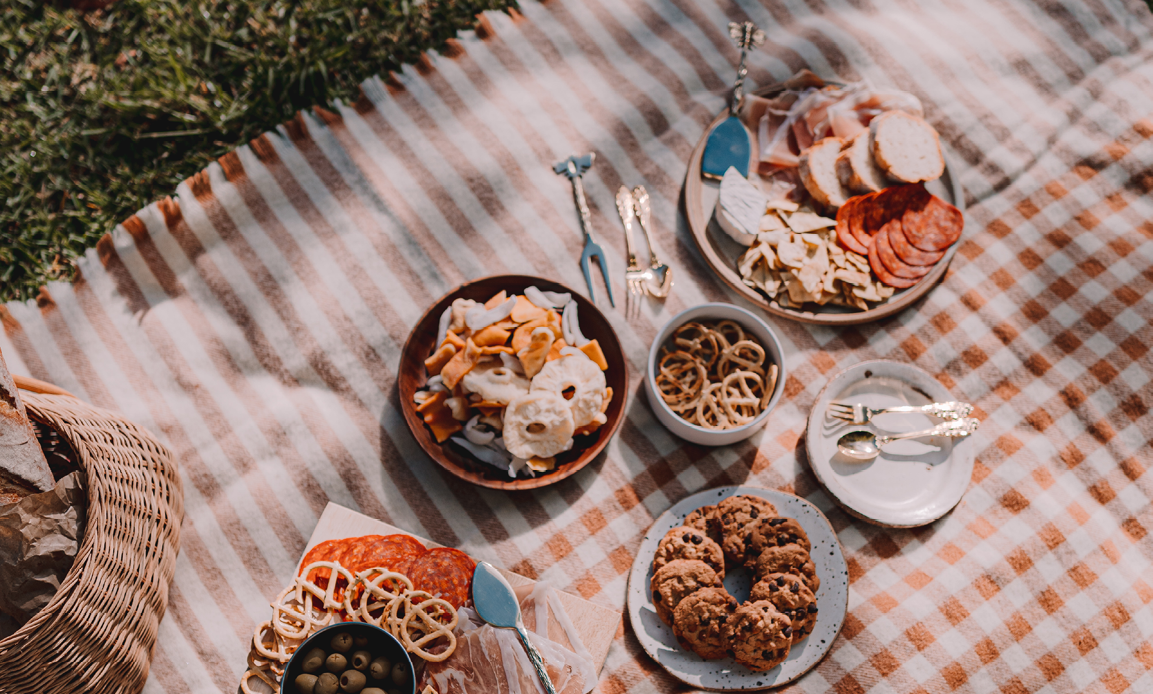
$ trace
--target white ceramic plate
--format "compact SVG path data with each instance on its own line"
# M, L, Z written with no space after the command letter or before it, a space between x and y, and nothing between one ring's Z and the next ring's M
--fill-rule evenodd
M692 687L717 691L748 691L780 686L797 679L817 664L830 649L843 624L847 609L848 587L847 566L837 537L825 516L815 505L795 495L756 487L730 486L704 491L685 498L656 519L642 541L630 573L627 591L627 605L630 622L644 650L673 676ZM796 518L812 542L811 553L821 584L816 596L819 609L817 622L810 636L791 647L788 660L767 672L754 672L730 659L706 660L680 647L671 629L656 614L648 588L653 574L652 563L659 542L669 530L680 525L688 514L701 506L714 505L722 499L739 494L755 495L772 502L780 515ZM749 571L739 568L725 574L724 586L737 600L745 601L751 588Z
M894 442L883 449L881 455L869 462L855 462L838 453L836 440L847 432L860 429L875 432L907 432L929 429L943 420L919 414L889 414L877 416L870 424L861 426L829 418L825 414L830 401L858 402L872 408L945 402L955 399L936 379L917 367L892 361L876 360L859 363L835 375L820 393L809 415L806 436L809 464L822 485L848 512L868 522L889 527L914 527L927 524L943 516L959 502L968 487L974 463L974 444L966 438L935 437Z

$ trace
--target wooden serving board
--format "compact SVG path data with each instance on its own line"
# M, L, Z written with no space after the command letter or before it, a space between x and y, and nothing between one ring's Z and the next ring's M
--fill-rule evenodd
M590 602L580 597L558 590L557 595L599 671L605 661L610 646L621 623L622 615L616 611ZM416 538L427 547L434 548L441 545L334 503L328 503L309 540L301 559L313 547L321 542L370 535L406 534ZM498 567L502 574L514 588L534 585L536 581ZM298 563L297 574L301 568Z

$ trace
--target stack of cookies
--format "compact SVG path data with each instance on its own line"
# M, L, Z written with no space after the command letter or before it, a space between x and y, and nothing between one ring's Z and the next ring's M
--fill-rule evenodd
M818 611L815 595L820 585L809 551L812 545L797 520L779 516L771 503L757 496L739 495L723 499L719 504L696 509L685 518L684 524L669 531L658 545L654 560L651 594L658 616L672 627L680 645L708 660L729 657L755 671L767 671L787 659L791 646L809 635L816 622ZM722 586L726 571L742 565L753 573L753 585L748 602L741 604Z

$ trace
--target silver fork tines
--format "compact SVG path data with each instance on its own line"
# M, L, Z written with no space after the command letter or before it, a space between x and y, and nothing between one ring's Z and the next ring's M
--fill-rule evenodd
M872 418L881 414L892 413L915 413L924 414L948 420L958 420L966 417L973 411L973 406L968 403L952 401L940 403L933 403L922 406L901 406L877 409L869 408L859 403L852 404L837 402L830 402L826 413L829 418L850 422L859 425L868 424Z

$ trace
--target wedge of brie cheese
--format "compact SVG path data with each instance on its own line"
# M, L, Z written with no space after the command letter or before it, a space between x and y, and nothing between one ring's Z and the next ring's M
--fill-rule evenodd
M766 213L767 197L757 186L741 175L735 167L730 167L725 173L721 181L718 199L714 213L718 226L736 242L747 247L756 242L762 216Z

